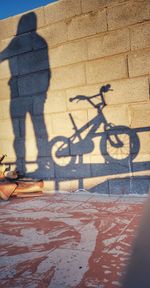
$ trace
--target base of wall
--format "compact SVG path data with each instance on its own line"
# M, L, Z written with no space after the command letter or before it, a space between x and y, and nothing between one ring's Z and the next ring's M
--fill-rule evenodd
M67 192L85 192L96 193L106 195L143 195L141 196L148 194L150 189L150 177L148 176L139 176L135 177L127 177L123 178L107 179L103 181L98 177L97 181L90 179L92 183L89 184L89 179L83 179L69 180L67 181L63 179L59 179L44 181L44 190L45 192L54 193L54 191ZM98 182L99 179L99 184Z

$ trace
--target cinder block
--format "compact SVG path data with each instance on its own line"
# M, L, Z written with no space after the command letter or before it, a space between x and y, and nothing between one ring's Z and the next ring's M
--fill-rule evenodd
M115 106L109 107L110 106L105 107L103 111L104 115L107 120L108 123L113 123L116 127L116 125L120 126L121 125L129 126L129 119L128 106L126 105L115 105L117 106L113 105Z
M42 173L43 173L44 176L44 172L46 173L45 177L52 176L50 177L54 176L54 164L50 154L50 150L49 152L48 147L46 144L46 140L45 142L44 139L38 139L38 148L35 141L33 140L35 139L27 139L24 144L25 144L26 150L25 157L25 161L27 161L27 164L34 164L34 166L27 165L28 171L29 173L29 167L31 173L31 169L32 167L32 172L36 172L35 171L33 168L37 169L39 165L39 170L44 170ZM39 171L40 173L41 173L41 171ZM36 168L35 166L36 164ZM31 174L30 176L32 176ZM41 149L38 149L39 148ZM50 174L47 174L48 173Z
M122 125L129 126L129 119L128 106L126 105L115 105L113 106L109 106L105 107L102 111L105 118L108 123L111 123L115 125L116 126L118 126ZM88 121L89 121L95 117L97 117L96 111L92 109L88 110ZM101 129L100 130L98 129L99 132L103 130L103 126L99 128ZM99 121L98 118L97 118L97 122Z
M0 57L2 57L2 59L7 59L13 56L17 55L30 51L32 51L32 40L31 33L25 33L25 34L17 36L16 36L13 38L6 40L2 41L1 45L3 45L5 47L4 50L1 51L1 53Z
M37 156L40 157L48 157L52 156L50 154L50 148L47 142L47 141L46 137L45 139L39 138L36 138L32 139L26 139L25 143L26 147L26 151L27 159L32 160L30 159L34 160Z
M68 36L69 40L80 38L96 34L97 33L103 32L107 30L106 15L106 10L102 10L95 13L93 13L82 15L78 17L73 18L68 24Z
M8 168L12 171L16 170L16 167L17 169L20 173L21 173L25 172L23 170L23 163L22 159L20 159L17 161L17 168L16 166L16 161L12 158L9 157L9 155L6 159L6 163L7 162L12 164L8 165L7 164L3 167Z
M90 165L86 164L80 165L73 164L75 165L69 165L65 167L62 168L62 167L55 166L55 176L58 180L65 179L78 179L80 182L80 179L82 179L86 177L91 177Z
M109 180L109 193L112 195L120 195L129 194L131 193L130 189L131 183L131 179L129 178L125 178L127 179L113 179Z
M100 163L102 167L102 165L107 159L105 160L104 154L109 154L112 158L116 159L119 164L121 159L125 159L130 153L130 140L129 136L127 132L122 133L123 131L128 130L129 123L128 116L128 110L126 106L121 106L121 108L118 106L113 106L111 107L106 107L103 111L103 116L105 117L103 121L106 121L106 123L110 123L114 125L114 133L117 133L119 139L123 142L124 146L122 147L118 147L111 144L109 140L107 142L107 132L105 132L104 127L104 123L102 122L101 115L99 116L98 117L93 109L88 110L88 123L90 123L94 125L93 127L97 126L97 128L95 132L90 131L91 135L91 139L93 142L93 149L90 156L91 160L91 161L95 166L91 168L95 171L102 169L99 165L95 165L96 164ZM114 144L117 141L114 135L112 134L110 138ZM89 131L92 127L92 126L93 125L89 126ZM95 174L100 172L94 172L94 176ZM101 176L103 175L99 174L97 175ZM108 170L107 168L106 171Z
M2 62L0 62L0 79L11 78L13 76L17 76L18 74L17 59L17 57L12 57L8 60L6 60Z
M150 147L149 143L150 139L150 128L149 126L149 131L144 131L144 126L143 129L139 129L142 130L138 133L137 131L137 137L138 135L140 145L139 146L139 154L137 155L146 155L150 154ZM135 159L136 161L138 160L136 159ZM143 161L145 161L144 158ZM138 130L137 128L136 130ZM134 128L133 129L134 131Z
M39 7L41 8L38 8L32 11L35 13L37 20L37 29L46 25L45 14L44 7Z
M131 32L131 49L133 50L137 49L141 49L150 47L150 22L142 24L141 24L134 26L130 28Z
M46 93L49 86L50 79L49 70L45 70L37 72L34 73L19 77L18 80L18 84L19 94L20 96L24 96L35 95L39 93L43 93L43 97L46 96Z
M0 52L2 52L9 44L14 37L12 36L10 37L9 38L0 40Z
M150 153L147 154L143 154L139 153L136 157L132 163L132 173L133 177L136 176L134 177L141 176L145 176L143 177L148 176L149 178L150 174Z
M50 143L50 154L53 160L53 161L57 167L57 168L62 170L64 168L71 167L69 166L75 165L76 159L76 157L70 156L69 149L69 142L67 138L64 142L64 140L65 138L61 136L57 136L51 140L53 141L51 142ZM60 156L62 157L57 157L57 152L59 152L59 148L62 147L66 149L61 151L65 152L63 153L64 154ZM64 176L63 177L64 179Z
M93 151L94 147L94 145L93 141L90 141L90 138L86 139L85 134L84 136L83 132L80 140L77 136L75 139L75 141L70 141L70 154L74 156L79 155L80 155L79 159L79 163L90 164L90 158L89 153ZM84 155L85 154L87 155Z
M47 99L45 103L45 106L44 113L47 114L61 112L65 112L67 110L66 101L66 95L65 91L61 90L62 91L55 91L51 92L49 89ZM38 106L39 108L40 103L37 98L37 102L34 105L34 114L36 114L38 110L39 112Z
M38 152L39 156L46 157L51 157L49 143L48 143L46 138L39 138L37 139L38 147Z
M53 24L46 27L47 28L40 29L37 31L40 36L44 38L47 43L48 46L51 47L52 47L61 43L66 42L68 38L67 37L67 24L64 22L60 22ZM35 49L39 49L41 45L43 48L43 42L42 44L39 38L39 42L37 38L35 40L34 38L33 47Z
M150 181L149 177L145 178L147 177L138 176L140 177L134 177L132 178L131 187L131 193L136 194L148 194L149 192L150 185Z
M55 68L52 70L52 74L51 87L52 90L56 90L68 88L77 86L86 84L85 83L85 74L84 63L78 63L80 64L75 64L64 67L59 68Z
M107 194L108 196L109 192L109 189L108 180L105 181L96 185L95 184L93 181L93 187L89 189L88 188L88 192L102 194Z
M55 48L49 50L49 57L51 60L51 67L58 67L66 65L84 61L87 60L87 49L85 40L79 40L81 41L76 41L72 43L63 44Z
M32 104L33 102L32 97L28 97L24 98L20 97L16 99L13 99L10 104L11 116L12 118L25 117L25 114L28 110L28 112L32 113L33 108L33 104Z
M84 179L82 178L76 179L74 180L70 178L71 179L55 178L56 180L55 184L56 190L58 190L62 192L64 191L69 192L79 192L80 189L82 193L83 191L84 193L84 188L83 183ZM85 195L82 195L83 201L84 201L86 197L88 198L91 196L87 196L85 192ZM74 200L74 196L72 194L71 199ZM66 195L66 200L68 197L68 195ZM81 201L81 196L80 199Z
M2 40L11 37L9 36L15 35L15 31L13 25L13 17L11 17L6 19L0 20L0 40Z
M138 51L134 53L132 53L128 56L129 66L129 73L130 77L140 76L141 75L145 75L150 73L150 50L144 50L142 51Z
M48 53L47 49L43 49L36 51L32 52L28 52L24 54L18 56L17 61L18 59L18 70L20 75L27 74L34 72L43 70L48 69L50 69L49 59L48 57Z
M4 120L3 118L3 121L0 121L0 127L1 135L1 139L14 139L14 134L12 125L11 120L12 119L6 119ZM13 121L14 127L15 125L16 137L19 137L19 121L20 120L16 119Z
M90 164L91 162L90 154L91 156L90 152L89 154L84 153L84 150L83 152L79 157L79 158L78 162L81 163L86 164Z
M7 79L3 79L5 80L0 80L0 89L1 93L0 98L2 100L10 99L11 98L10 95L10 90L8 85L8 81L10 80Z
M108 182L106 177L91 177L93 178L84 179L83 181L84 185L84 189L85 189L89 192L93 193L97 192L96 193L104 194L108 194L109 190L108 192Z
M38 32L37 34L36 31L32 31L31 34L32 40L33 50L37 50L45 48L48 49L48 45L46 39L45 41L44 37L40 36ZM46 31L43 29L41 30L37 30L40 31Z
M45 23L44 8L42 7L39 8L32 11L26 12L28 13L24 13L14 16L16 17L12 17L14 30L16 34L21 34L35 30L45 25Z
M35 161L35 163L32 163L32 159L30 162L29 160L27 164L26 162L25 165L26 171L23 171L24 174L23 175L27 177L29 177L33 179L35 178L37 179L41 178L40 179L42 178L38 176L40 175L37 176L38 170L38 165ZM36 172L37 170L37 174Z
M44 115L44 118L47 132L49 141L53 138L53 131L52 118L52 114L46 114L48 115ZM59 118L59 113L58 116Z
M57 114L53 114L52 116L53 132L54 135L65 136L70 136L75 133L74 128L73 130L73 125L69 116L69 114L65 113L61 113ZM75 111L71 113L71 114L75 122L78 129L83 126L83 125L87 123L87 111ZM81 136L82 138L82 133Z
M103 57L116 54L122 53L127 51L130 50L129 30L127 29L124 29L109 33L108 33L98 37L94 37L87 40L88 48L88 58L90 59L94 59Z
M32 96L34 97L33 104L33 110L32 114L36 116L45 113L45 104L47 100L46 101L45 92L42 96L42 93L40 94Z
M0 102L0 120L7 119L11 118L10 117L10 100L3 100L1 101Z
M128 1L126 0L100 0L102 1L96 0L82 0L82 9L83 13L88 13L88 12L97 10L101 8L109 6L113 6L113 5L117 4Z
M149 14L150 8L150 2L147 0L143 1L137 1L133 2L125 3L124 4L108 8L108 29L111 30L130 25L150 19L150 12Z
M35 178L38 179L49 179L54 178L54 168L52 160L50 157L41 157L38 159L38 163L32 164L28 163L26 165L27 173L25 174L29 177ZM40 164L38 165L36 164Z
M86 64L87 83L90 84L96 84L96 83L108 81L117 79L126 78L127 76L127 60L125 56L123 55L116 55L118 56L113 56L109 58L91 61Z
M140 144L139 156L141 154L146 154L150 153L150 147L149 143L150 139L150 127L149 123L150 115L150 104L148 103L144 103L146 104L131 105L129 109L130 113L130 123L131 127L137 134L139 138ZM138 160L141 162L142 160L143 159ZM137 157L135 160L138 161ZM144 158L143 161L145 161Z
M28 115L26 119L25 120L25 126L24 124L24 120L20 119L20 127L21 135L23 138L23 136L27 138L25 139L34 139L36 140L38 138L46 139L47 137L46 124L45 126L44 116L32 116L32 117ZM31 148L30 150L32 150Z
M40 178L45 179L49 179L54 178L54 164L51 157L40 157L39 162L40 167L40 171L38 175L38 179ZM41 168L44 167L43 169Z
M139 139L140 145L139 155L142 154L149 154L150 152L150 147L149 143L150 137L150 127L149 123L150 111L150 104L146 103L144 104L132 106L131 105L130 110L131 116L130 114L131 122L131 127L137 134ZM137 158L134 160L142 162L141 161L143 160L141 159L138 160ZM144 158L143 161L145 161Z
M72 180L68 181L61 181L58 183L59 189L59 191L64 191L73 192L77 190L78 188L78 180Z
M71 0L62 0L64 1L59 1L55 3L50 4L44 7L45 14L46 20L46 24L52 24L59 21L76 16L77 15L81 14L81 7L80 0L75 0L77 1Z
M2 154L4 154L8 155L7 160L8 162L9 160L10 159L15 161L16 160L16 156L13 144L13 141L14 143L13 139L5 139L0 141L0 145L2 150L1 151ZM22 158L24 157L22 147L24 141L21 140L23 139L18 138L16 142L16 146L18 153L21 159Z
M130 167L129 162L126 162L126 165L120 161L117 161L115 158L116 162L114 160L112 163L111 158L109 162L104 164L105 163L97 163L91 164L91 169L92 177L96 177L100 176L104 178L105 176L106 178L106 179L111 176L112 177L117 177L119 178L121 174L126 174L130 173Z
M94 148L92 152L89 156L90 158L90 163L92 164L101 163L99 164L104 163L105 163L105 160L101 152L101 147L100 145L101 137L98 137L98 136L94 138L93 139L91 134L91 138L94 143Z
M100 120L101 120L100 117L100 115L99 117L96 109L88 109L88 122L89 124L88 125L90 130L92 128L92 124L93 125L97 124L98 125L98 121L99 122L99 126L97 126L97 129L96 132L103 132L104 128L103 125ZM100 151L98 150L96 149L96 151ZM96 140L95 138L94 143ZM95 143L96 147L97 147L97 146ZM96 152L95 154L97 154ZM104 113L104 110L103 111Z
M149 172L150 168L150 154L144 154L138 153L138 154L134 160L133 160L132 164L135 164L136 165L138 161L140 163L141 161L141 164L144 163L142 164L146 163L144 164L148 163L149 165L149 169L147 169L147 171L143 169L137 170L134 171L134 168L133 171L133 176L142 175L150 175L150 170ZM138 137L140 137L140 133L138 133ZM142 134L141 132L141 136L142 138ZM140 170L140 175L139 173Z
M105 94L105 100L107 105L118 104L134 103L138 102L147 101L149 100L149 85L148 78L144 77L137 77L139 78L121 80L117 81L112 81L111 84L111 88L114 90L109 92Z
M9 80L10 79L6 79L0 80L0 94L1 92L0 99L3 100L4 100L13 98L18 97L18 92L17 79L18 78L14 77L13 78Z
M100 85L96 84L98 85L94 85L88 86L89 85L79 87L71 88L66 90L67 98L67 104L68 110L88 109L92 108L91 104L88 101L84 100L78 101L80 102L74 101L70 102L70 98L72 98L78 95L91 96L97 94L98 94L100 86ZM96 98L92 101L96 104L95 100L96 101L97 101Z
M47 193L51 193L49 194L54 193L55 193L55 189L56 191L55 186L55 180L51 180L47 181L44 181L44 192Z
M2 61L8 58L8 55L7 48L12 40L13 40L14 37L10 37L12 38L5 39L0 41L0 61Z
M25 149L26 153L25 158L26 161L31 162L31 161L36 163L38 161L36 161L37 159L38 151L36 143L36 141L35 137L31 138L26 138L26 134L25 136L25 142L24 140Z

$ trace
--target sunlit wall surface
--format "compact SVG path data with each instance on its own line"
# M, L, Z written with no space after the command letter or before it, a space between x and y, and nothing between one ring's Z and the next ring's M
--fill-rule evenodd
M27 176L46 179L48 189L58 189L72 191L80 189L87 189L92 192L117 194L138 193L148 193L150 168L150 104L149 97L150 39L149 35L150 27L149 15L150 5L149 1L135 1L107 0L103 1L89 0L61 0L36 10L0 21L0 146L0 154L8 154L6 162L11 164L12 169L16 168Z

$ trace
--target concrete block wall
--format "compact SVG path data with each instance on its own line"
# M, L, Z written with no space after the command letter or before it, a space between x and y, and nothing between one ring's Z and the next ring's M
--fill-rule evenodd
M0 150L0 154L7 154L7 162L11 163L31 177L48 179L46 186L50 189L75 190L82 188L101 193L114 193L115 187L120 187L120 193L136 193L147 193L148 179L150 172L150 109L149 86L150 60L150 0L60 0L30 12L5 19L0 21ZM126 136L128 145L136 146L121 155L121 150L114 149L110 152L112 146L106 141L100 141L108 136L103 124L98 126L97 109L93 108L88 101L70 102L69 99L78 95L92 96L98 93L101 86L110 84L113 90L105 94L106 105L103 109L103 114L107 122L113 124L117 131L128 128L127 133L116 134L120 137ZM70 136L75 132L69 114L70 112L78 128L83 127L80 140L76 136L75 142L79 144L76 149L77 153L73 152L72 141ZM91 142L81 140L86 139L89 132L92 119L97 127L96 132L100 135L96 137L90 136ZM58 148L62 143L68 148L68 154L63 157L57 157ZM141 190L136 188L139 178L146 188ZM111 152L112 158L104 157ZM103 148L99 142L109 146ZM130 144L130 137L136 139ZM121 161L123 156L128 161ZM125 153L130 154L126 158Z

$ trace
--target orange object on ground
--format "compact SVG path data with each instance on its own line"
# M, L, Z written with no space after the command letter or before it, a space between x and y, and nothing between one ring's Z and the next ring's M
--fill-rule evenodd
M1 182L0 185L0 198L4 200L8 200L10 196L15 196L20 197L18 196L25 197L29 197L30 195L35 196L38 196L39 192L41 196L41 194L43 187L43 183L42 179L41 181L33 182L35 181L29 181L21 180L23 181L9 182ZM35 194L36 192L36 195Z
M15 190L17 186L17 184L15 183L6 182L2 182L1 184L0 182L0 198L4 200L8 200L11 195L12 195Z
M36 182L32 181L29 182L25 181L17 181L16 184L17 182L17 187L14 192L13 195L13 196L22 197L28 197L37 196L41 195L43 188L43 181L41 180Z
M41 192L43 188L43 181L41 180L36 182L32 181L28 182L24 181L16 181L17 185L17 187L15 191L15 193L23 193L38 192L38 191Z

